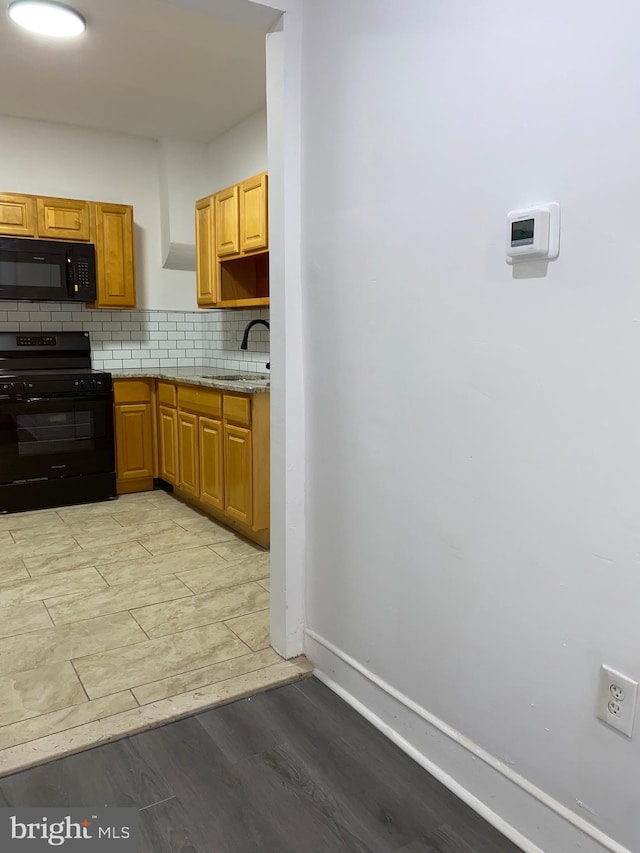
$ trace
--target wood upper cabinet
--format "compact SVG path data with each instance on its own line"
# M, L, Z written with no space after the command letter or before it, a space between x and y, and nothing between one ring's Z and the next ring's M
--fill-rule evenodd
M224 494L222 421L200 416L199 421L200 469L200 498L203 503L220 510L224 509Z
M268 249L268 215L267 192L267 173L265 172L243 182L239 187L240 199L240 251L249 252Z
M37 232L39 237L50 239L67 239L79 241L87 241L91 240L89 202L80 200L59 198L40 197L36 199L37 215Z
M0 197L0 233L7 236L34 237L36 233L35 199L30 196L2 193Z
M196 204L196 268L197 290L197 302L199 306L206 306L215 305L217 301L216 253L215 238L215 215L214 198L210 196L200 200Z
M178 416L176 410L161 404L158 408L158 437L159 459L159 476L164 480L176 486L179 482L178 467Z
M268 174L264 172L196 202L197 302L200 307L240 308L269 306Z
M237 254L240 250L239 215L239 189L237 185L219 192L215 196L215 220L216 242L216 255L220 257Z
M41 197L19 194L1 193L0 198L0 235L23 237L33 237L52 240L70 240L78 242L91 242L95 244L96 260L97 294L95 302L89 306L95 308L136 308L133 206L63 198Z
M198 416L187 412L178 411L178 441L179 463L179 487L188 494L194 497L198 497L199 489L199 453L198 430Z
M136 303L135 286L133 208L127 205L91 202L91 213L92 236L96 251L97 298L92 307L101 308L134 308Z

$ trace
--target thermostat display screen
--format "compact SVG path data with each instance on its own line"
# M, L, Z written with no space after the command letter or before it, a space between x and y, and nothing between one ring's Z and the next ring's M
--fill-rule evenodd
M530 218L513 222L511 228L511 246L521 246L532 245L534 241L534 219Z

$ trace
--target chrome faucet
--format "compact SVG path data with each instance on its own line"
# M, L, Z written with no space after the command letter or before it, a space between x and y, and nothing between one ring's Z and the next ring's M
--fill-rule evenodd
M264 325L270 331L270 326L268 321L259 319L257 319L248 323L244 331L242 342L240 348L243 350L247 350L248 346L248 339L249 333L252 328L257 325ZM270 369L270 361L266 365L266 369Z

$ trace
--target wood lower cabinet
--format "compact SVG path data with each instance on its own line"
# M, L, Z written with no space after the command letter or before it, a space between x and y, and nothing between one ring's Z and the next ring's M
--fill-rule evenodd
M153 435L152 384L154 380L114 380L116 465L117 479L117 490L119 494L153 489L155 453Z
M177 485L179 481L178 446L178 416L176 410L165 405L158 405L158 439L159 461L159 476L167 482L173 485Z
M270 473L269 468L270 443L269 432L269 394L231 394L214 389L159 380L157 386L157 406L159 474L162 479L174 485L177 495L264 546L268 546L270 521L269 506Z
M31 196L20 194L0 193L0 236L30 237L63 241L90 242L95 244L97 289L96 300L89 306L95 308L136 308L133 206L73 199Z
M225 483L223 471L223 430L221 421L205 417L199 417L200 485L200 499L203 504L223 511L225 503Z
M178 448L179 470L179 487L185 493L193 497L199 497L199 463L198 418L196 414L178 411Z
M225 513L230 517L251 527L253 518L252 495L252 463L251 430L246 428L225 423L224 429Z
M266 393L250 394L228 393L221 390L146 378L142 379L114 379L114 386L117 489L119 494L152 489L156 475L175 487L176 494L260 544L268 547L270 522L270 395Z

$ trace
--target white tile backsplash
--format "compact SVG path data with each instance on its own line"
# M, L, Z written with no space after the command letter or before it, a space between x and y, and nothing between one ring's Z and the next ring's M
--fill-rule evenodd
M106 370L118 367L202 366L262 373L269 358L269 331L261 326L254 327L250 333L247 351L241 351L240 345L246 324L255 319L269 320L269 310L205 310L190 312L100 310L55 303L7 303L0 303L0 331L21 332L88 331L91 339L93 367Z

